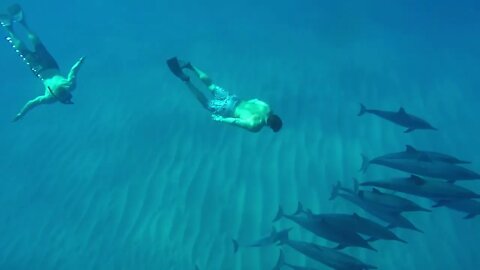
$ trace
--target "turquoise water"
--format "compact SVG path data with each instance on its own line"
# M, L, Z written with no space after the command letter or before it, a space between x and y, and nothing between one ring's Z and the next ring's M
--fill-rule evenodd
M405 144L455 155L474 162L467 167L480 172L478 104L480 41L480 4L475 1L403 1L395 4L382 1L272 1L152 1L137 3L130 1L54 1L21 1L31 27L42 39L65 73L80 56L87 56L74 95L75 106L53 104L36 108L19 122L9 123L26 101L43 93L42 84L20 60L6 41L0 43L1 71L0 154L0 269L194 269L196 263L200 269L272 269L280 248L242 249L234 255L230 239L247 242L268 234L279 204L289 213L295 210L298 201L317 212L366 213L342 200L328 201L331 188L338 180L349 187L352 178L369 179L404 175L392 170L372 166L366 175L359 174L362 153L372 156L403 150ZM380 252L348 247L345 252L382 269L476 269L480 263L478 252L480 218L464 220L461 213L439 207L431 213L410 213L405 215L425 234L398 229L394 232L410 243L379 241L372 244ZM202 110L185 88L167 69L164 60L175 55L190 61L207 72L218 84L244 98L257 98L267 101L284 120L284 128L277 135L266 129L256 135L211 121L208 112ZM373 116L357 117L360 102L374 108L397 110L401 105L410 113L427 118L439 131L420 131L404 134L402 128ZM286 221L275 224L279 228L295 227L290 237L329 246L333 245ZM327 268L285 247L286 258L291 263L323 269ZM473 181L459 184L480 192L480 184ZM431 201L415 198L422 206L431 206ZM10 4L2 0L2 9Z

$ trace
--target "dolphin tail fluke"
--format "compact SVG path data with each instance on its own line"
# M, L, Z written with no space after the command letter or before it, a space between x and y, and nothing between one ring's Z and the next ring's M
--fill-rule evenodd
M297 215L301 213L304 213L305 211L302 203L299 201L297 205L297 209L293 215Z
M280 270L283 266L285 263L285 258L284 253L282 249L280 249L279 255L277 261L277 262L273 269L271 270Z
M284 212L282 207L280 205L277 212L277 213L274 219L273 218L273 222L275 222L282 218L284 216Z
M329 200L333 200L334 199L338 196L339 192L339 191L341 188L341 182L340 184L339 180L335 186L333 186Z
M362 159L362 165L360 170L359 171L363 172L361 173L366 173L367 170L370 164L370 159L369 161L368 157L364 154L361 155Z
M232 240L234 254L235 252L236 254L239 248L239 245L237 240L233 239Z
M360 110L358 114L356 115L361 116L367 112L367 111L366 107L362 104L360 102Z

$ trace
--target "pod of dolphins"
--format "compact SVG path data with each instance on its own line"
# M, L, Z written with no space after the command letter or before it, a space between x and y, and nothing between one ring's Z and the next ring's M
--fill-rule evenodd
M464 219L470 219L480 214L480 202L475 199L480 198L480 194L456 184L455 182L480 179L480 175L462 166L468 162L446 154L430 151L419 150L410 145L406 145L405 151L387 154L371 159L363 155L363 163L360 171L365 173L370 165L379 165L407 173L407 176L378 180L370 180L359 183L357 179L353 179L353 189L343 187L339 181L332 189L330 200L341 198L361 208L386 224L381 224L361 216L356 213L329 213L317 214L306 208L299 201L296 212L287 215L280 205L273 222L283 219L289 220L293 223L319 237L334 243L332 247L321 246L317 244L289 239L290 228L278 231L273 227L269 235L250 243L239 244L237 240L233 240L233 249L235 253L241 248L252 247L262 247L278 245L283 247L287 247L311 259L336 270L356 270L377 269L376 266L368 264L340 251L347 247L356 247L377 251L370 243L377 240L388 240L406 243L408 242L398 237L391 229L396 228L402 228L423 233L421 229L417 228L413 223L403 216L403 212L431 212L432 210L391 192L407 194L429 199L433 201L432 208L445 207L465 213ZM367 109L362 103L359 116L369 113L390 121L406 128L406 133L421 129L437 130L426 121L416 116L409 114L402 108L396 112ZM273 270L288 268L296 270L315 270L313 268L294 265L286 261L282 247ZM389 190L385 193L379 189Z

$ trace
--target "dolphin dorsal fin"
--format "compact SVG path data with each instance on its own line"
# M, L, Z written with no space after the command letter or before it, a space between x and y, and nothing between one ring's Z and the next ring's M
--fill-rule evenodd
M398 111L399 114L406 114L406 112L404 108L402 107L400 107Z
M415 184L421 186L419 185L423 185L425 184L425 180L415 175L411 175L410 178Z
M418 151L414 148L414 147L410 145L406 145L406 152L413 152L411 153L416 152Z
M376 194L382 194L382 192L376 188L372 188L372 192Z

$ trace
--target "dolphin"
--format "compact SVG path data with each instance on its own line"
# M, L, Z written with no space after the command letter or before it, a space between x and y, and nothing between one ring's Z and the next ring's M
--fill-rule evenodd
M473 218L478 215L480 215L480 202L472 199L466 199L462 200L455 200L451 201L445 200L438 201L433 207L437 207L444 206L448 208L462 212L467 213L467 215L463 218L465 219L469 219Z
M386 213L385 208L379 207L378 204L374 204L365 200L357 195L354 191L342 188L340 183L338 182L336 186L333 187L331 195L329 200L332 200L339 196L348 201L360 207L366 211L389 224L387 228L391 229L397 227L412 230L422 233L424 232L419 229L412 223L406 218L399 213L387 212Z
M287 238L281 240L279 244L284 244L308 257L332 268L336 270L360 270L377 269L376 266L366 264L355 258L351 256L341 252L335 249L325 247L311 243L304 242L300 241L290 240L287 233Z
M280 249L279 258L278 256L277 262L273 269L271 270L279 270L283 267L287 267L292 269L295 270L316 270L315 268L305 267L293 265L289 263L286 262L285 259L284 253L282 249Z
M279 231L276 230L275 227L272 227L271 233L267 236L264 237L249 244L245 244L241 246L244 247L262 247L269 246L273 245L285 237L285 235L293 228L290 228ZM234 253L236 253L238 250L240 246L237 240L233 239L232 240Z
M357 195L359 197L367 203L369 203L373 205L380 210L386 212L397 213L413 211L420 211L431 212L431 210L425 208L420 206L412 201L396 195L383 193L377 189L373 187L372 191L358 189L358 181L354 178L354 183L355 189L354 191ZM344 191L349 192L352 190L343 188L339 188Z
M395 178L379 181L366 181L361 183L362 186L373 186L418 196L430 199L448 199L452 200L459 199L480 198L480 195L470 190L454 184L441 181L429 180L413 175L409 176L411 177L403 177Z
M362 198L367 201L381 205L389 212L397 213L406 212L422 211L427 212L431 212L431 210L423 207L412 201L394 194L390 194L384 193L377 189L373 187L372 191L364 190L360 190L357 192L358 196Z
M361 116L367 113L373 114L392 122L396 124L408 128L403 132L407 133L411 132L417 129L421 129L438 130L426 121L416 116L407 113L402 106L397 112L391 111L387 111L368 109L362 104L360 104L361 107L358 116Z
M366 172L370 164L376 164L413 174L434 178L443 179L452 182L459 180L471 180L480 179L480 175L477 173L458 165L439 161L431 160L428 156L424 156L422 160L408 159L397 159L387 158L384 156L377 157L371 160L370 160L364 155L362 155L362 166L361 171Z
M351 214L314 214L308 209L303 209L303 206L299 201L296 213L308 213L311 218L323 218L329 223L342 230L346 231L350 231L371 237L368 241L372 241L380 239L389 240L395 240L401 242L408 243L400 238L388 229L382 225L368 219L362 217L355 213Z
M411 159L416 160L429 159L435 161L439 161L447 163L458 164L469 164L472 162L459 159L453 156L437 152L429 151L425 151L419 150L410 145L405 145L405 151L394 153L384 155L383 158L396 159Z
M333 242L338 243L336 249L341 249L350 246L362 247L370 250L377 251L376 249L372 247L369 243L358 234L354 232L347 231L343 231L337 228L333 225L328 223L326 220L319 218L314 219L305 214L299 215L288 215L284 214L282 207L279 207L277 214L273 221L275 222L282 218L285 218L290 220L318 236Z

